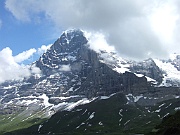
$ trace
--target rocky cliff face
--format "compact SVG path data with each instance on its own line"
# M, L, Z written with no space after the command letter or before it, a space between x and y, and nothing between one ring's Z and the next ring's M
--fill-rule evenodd
M82 31L78 30L68 31L62 34L62 35L51 47L47 52L43 54L41 58L36 62L37 67L38 67L43 71L44 75L48 76L54 74L60 78L55 80L56 83L61 85L55 88L59 87L55 94L60 94L59 97L66 93L71 95L73 94L84 95L90 98L101 95L107 95L118 92L133 93L132 88L137 86L136 91L146 91L148 86L147 82L145 77L140 78L129 72L123 73L125 74L120 74L112 69L111 67L100 61L100 54L90 49L88 45L88 42L84 35ZM61 77L65 77L66 82L62 82Z
M173 54L173 58L170 60L169 60L175 67L175 69L176 67L179 72L180 70L180 55L178 54Z
M142 74L149 77L154 79L158 81L160 84L162 81L163 75L163 71L161 70L160 69L155 63L153 60L154 59L149 58L151 59L143 60L145 61L141 62L135 63L137 62L132 63L131 68L130 66L131 71L137 73Z

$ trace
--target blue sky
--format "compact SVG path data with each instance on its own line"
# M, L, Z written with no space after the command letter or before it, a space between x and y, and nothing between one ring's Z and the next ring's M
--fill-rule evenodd
M53 35L53 28L51 23L47 21L42 22L38 23L32 22L24 22L20 20L17 20L10 11L5 8L5 2L4 0L0 0L0 19L2 23L0 30L0 50L1 50L6 47L10 47L12 49L13 53L13 55L16 55L31 48L38 48L42 46L40 45L47 45L53 43L58 37L58 33L55 37L55 35ZM59 35L60 37L61 31L58 32L60 32Z

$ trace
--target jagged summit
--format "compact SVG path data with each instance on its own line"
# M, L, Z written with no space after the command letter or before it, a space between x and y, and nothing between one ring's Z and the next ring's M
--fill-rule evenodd
M88 42L85 36L84 35L83 31L82 31L79 29L71 29L73 30L68 30L63 32L60 37L51 47L51 49L56 51L58 54L59 50L61 52L71 52L78 47L80 47L80 45L85 44Z
M36 62L38 67L39 67L42 71L44 67L54 69L59 69L61 65L66 65L70 64L75 61L79 59L78 58L80 55L80 49L82 49L84 45L84 48L86 43L87 45L87 41L88 42L84 35L82 31L78 29L73 29L75 30L68 30L62 33L62 34L58 40L53 44L47 52L43 54L37 62Z
M72 37L78 36L79 35L83 36L84 34L84 32L80 29L68 29L64 31L63 32L62 36L63 35L65 34L66 38L67 36L69 40L73 38Z
M70 30L64 31L60 37L54 44L52 47L52 49L58 50L57 48L60 46L58 45L62 46L62 50L60 51L65 51L70 52L74 50L71 50L76 48L74 47L79 47L76 45L79 45L87 43L87 40L84 35L83 31L82 31L79 29L72 29ZM81 44L77 44L77 42L79 43ZM63 49L67 48L66 49L66 50Z

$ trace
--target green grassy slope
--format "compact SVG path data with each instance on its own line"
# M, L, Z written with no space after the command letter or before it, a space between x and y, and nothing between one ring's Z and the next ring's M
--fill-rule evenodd
M156 128L152 131L157 131L155 132L150 132L149 135L180 135L180 111L177 111L175 114L166 116L167 117L163 118L162 123L155 127Z
M140 134L146 134L152 131L153 128L160 123L162 118L170 112L174 114L174 108L179 106L179 99L170 100L165 102L160 103L153 107L143 107L136 104L127 104L127 100L123 94L117 94L108 99L98 100L98 99L88 104L82 105L75 108L71 111L61 111L56 113L49 119L45 121L27 128L8 133L6 135L25 135L31 134L36 135L40 134L45 135L43 134L75 135L79 135L83 134L88 135L101 134L114 135L119 134L117 135Z
M38 124L46 120L44 117L44 111L46 110L43 110L29 114L28 110L25 110L21 112L17 112L16 114L1 114L0 117L0 134L4 134L4 133L13 131L26 128L30 127L35 124Z
M136 105L137 104L131 105L127 104L127 100L123 94L117 94L112 97L108 99L102 100L96 100L88 104L79 106L71 111L64 111L58 112L54 115L48 120L40 124L35 125L29 128L9 133L10 134L34 134L32 135L41 134L64 134L96 134L94 133L103 134L116 134L139 133L146 133L151 131L151 130L160 120L156 113L148 112L147 108Z

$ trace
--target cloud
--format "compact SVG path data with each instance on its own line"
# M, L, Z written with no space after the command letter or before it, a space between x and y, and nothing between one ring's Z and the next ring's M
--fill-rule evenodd
M179 16L180 8L180 2L177 0L172 1L156 0L146 1L148 0L119 0L121 1L113 0L109 1L99 0L58 0L54 1L46 0L6 0L6 7L18 20L25 21L32 21L36 18L41 18L44 16L49 22L53 22L57 28L64 29L70 28L72 27L77 28L81 28L90 31L98 31L104 34L107 44L113 45L120 55L138 59L146 58L151 56L154 57L163 57L167 55L171 51L177 51L179 38L179 29L178 22L180 21ZM176 35L172 34L176 32Z
M70 65L60 65L62 66L58 69L61 71L68 72L66 71L71 71L71 69Z
M41 13L40 8L41 7L38 7L39 2L38 2L35 0L21 0L19 3L17 0L7 0L5 3L5 7L11 12L12 12L15 18L24 22L29 22L35 17L31 17L34 15L39 13L40 11ZM15 5L17 5L17 1L18 2L18 6Z
M21 55L23 57L24 55L27 59L28 58L25 52L21 53L18 55L17 56L19 57L13 57L12 52L12 50L11 49L7 47L0 51L0 83L2 83L8 80L23 80L21 79L29 77L31 74L35 74L40 73L40 71L37 67L33 66L31 67L27 65L28 66L18 64L18 62L21 62L26 59L20 58ZM27 50L26 52L28 52Z
M15 62L19 63L23 64L22 63L26 64L31 63L37 60L38 58L39 60L39 56L40 56L44 53L50 48L52 44L48 44L50 45L43 45L39 48L35 49L36 48L32 48L28 50L24 51L23 52L18 54L19 55L13 56L15 61Z
M22 51L24 52L17 54L19 55L14 56L14 58L15 62L19 63L24 62L22 61L29 59L32 55L33 57L33 55L36 51L37 50L33 48L26 51Z
M102 33L96 32L90 32L84 31L85 36L88 40L90 42L88 42L90 46L90 48L98 52L100 50L107 50L109 52L114 52L115 50L114 46L110 46L107 42L104 35Z
M38 54L41 55L47 51L52 45L53 44L48 44L50 45L43 45L39 48L38 49Z
M26 51L24 51L15 56L13 56L12 50L8 47L7 47L0 51L0 83L2 83L9 80L20 80L20 81L31 76L32 75L36 75L41 74L41 70L33 64L34 65L27 65L21 64L25 61L29 60L30 57L35 57L36 55L39 59L39 55L40 55L45 52L46 52L46 50L50 48L51 45L42 45L41 47L37 49L33 48ZM62 70L64 71L68 71L70 68L67 66L62 66Z
M41 74L41 70L37 67L34 65L33 64L30 68L31 73L34 74Z

